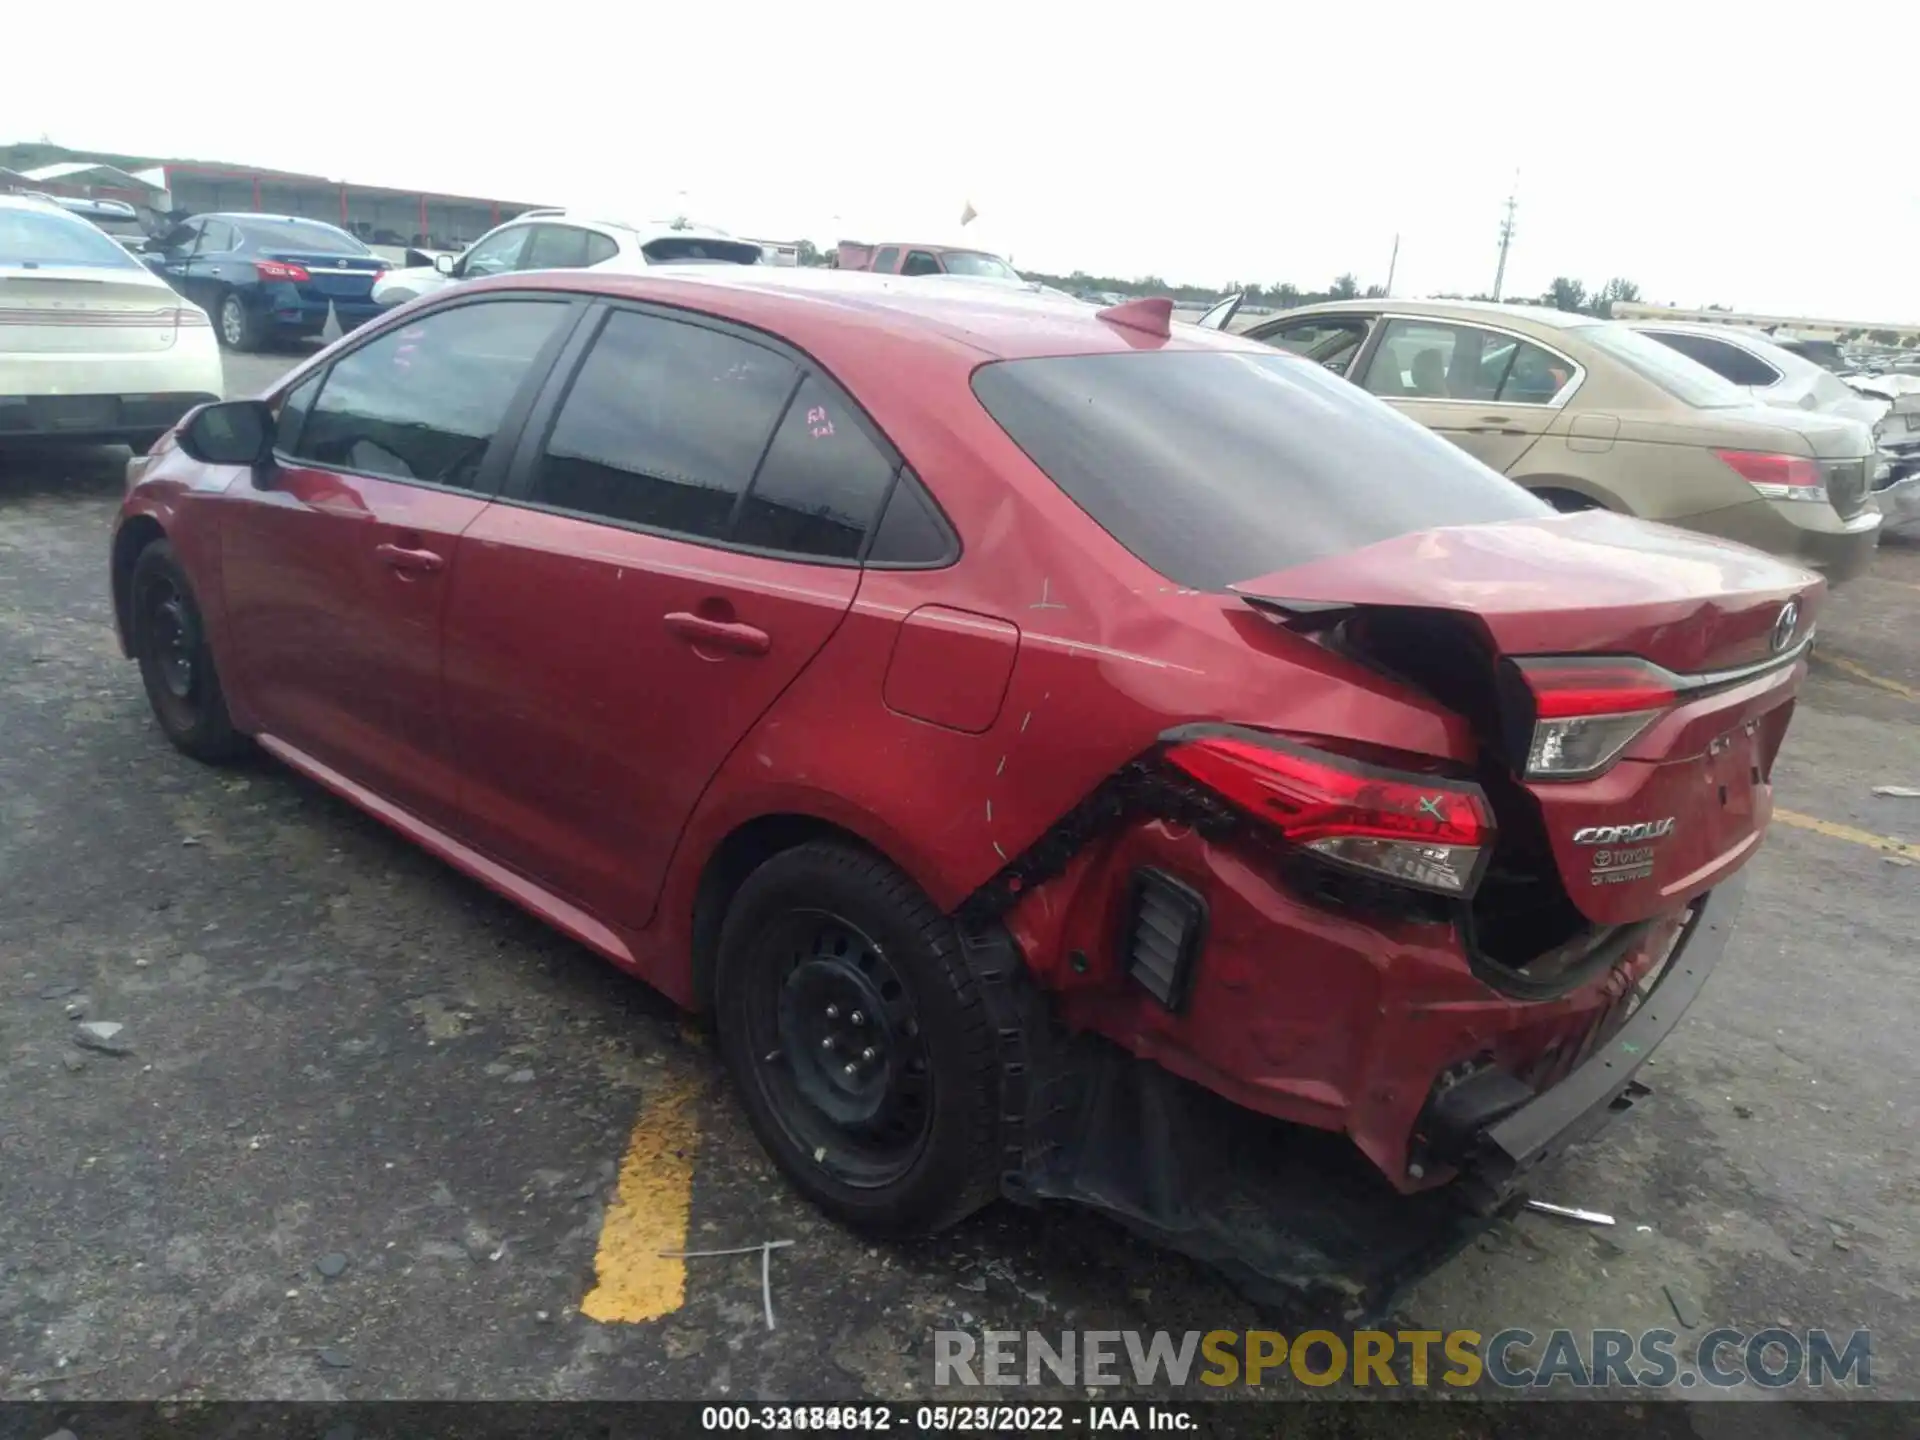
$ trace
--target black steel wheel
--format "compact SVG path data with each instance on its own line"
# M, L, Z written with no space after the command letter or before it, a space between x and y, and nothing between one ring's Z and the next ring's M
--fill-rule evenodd
M821 840L781 853L750 875L735 896L722 929L715 998L721 1047L760 1140L804 1193L835 1216L861 1228L897 1233L935 1230L976 1209L995 1194L998 1077L990 1027L950 924L905 877L879 857L842 843Z
M128 617L131 643L155 717L170 742L196 759L218 763L236 758L247 750L247 741L233 728L193 590L170 542L157 540L140 553L131 579Z

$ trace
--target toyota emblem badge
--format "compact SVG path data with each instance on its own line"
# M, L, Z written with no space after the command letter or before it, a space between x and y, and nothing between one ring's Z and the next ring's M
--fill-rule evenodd
M1772 628L1771 637L1771 647L1774 653L1782 652L1792 643L1797 629L1798 619L1798 606L1796 600L1789 600L1781 609Z

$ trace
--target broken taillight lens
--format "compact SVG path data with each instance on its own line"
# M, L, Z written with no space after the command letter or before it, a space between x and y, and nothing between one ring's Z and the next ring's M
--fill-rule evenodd
M1513 662L1532 700L1532 718L1525 773L1528 779L1585 779L1606 770L1633 740L1676 702L1679 687L1674 677L1651 663L1631 658L1571 657L1560 659L1521 659Z
M1338 864L1406 885L1461 897L1472 893L1493 843L1494 825L1489 805L1478 787L1466 783L1387 770L1250 731L1222 730L1178 742L1166 753L1166 761L1225 800L1273 828L1285 839Z

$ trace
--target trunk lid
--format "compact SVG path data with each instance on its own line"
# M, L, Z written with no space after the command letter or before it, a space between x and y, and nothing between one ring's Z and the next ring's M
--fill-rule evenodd
M292 248L262 248L259 258L303 266L312 279L297 286L301 294L310 299L366 301L370 298L374 281L390 268L388 262L376 256L358 256L309 251Z
M152 353L173 347L183 315L188 323L208 324L205 315L143 270L44 266L0 270L0 351L11 353Z
M1800 597L1804 631L1811 618L1808 596L1824 589L1817 576L1793 564L1731 542L1600 511L1417 532L1233 586L1236 594L1280 608L1391 607L1456 611L1480 624L1501 655L1632 654L1684 675L1711 672L1763 661L1769 656L1770 633L1782 603Z
M1733 873L1754 851L1772 811L1770 773L1804 670L1804 651L1826 584L1810 572L1744 547L1602 512L1418 532L1232 587L1257 608L1335 636L1339 647L1428 693L1470 720L1482 743L1481 780L1497 815L1501 848L1473 907L1483 949L1516 968L1577 939L1583 927L1618 927L1665 915ZM1588 664L1649 662L1666 699L1604 699L1588 714L1643 713L1653 716L1598 773L1549 779L1531 771L1528 747L1548 706L1529 695L1520 660L1573 656Z

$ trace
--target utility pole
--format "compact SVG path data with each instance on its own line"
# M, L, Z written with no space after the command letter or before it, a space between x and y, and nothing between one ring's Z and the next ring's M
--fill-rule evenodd
M1518 172L1516 171L1514 187L1505 204L1505 215L1499 230L1500 240L1499 258L1492 293L1493 300L1497 303L1501 298L1508 252L1515 230L1515 216L1517 209Z
M1392 296L1395 273L1397 268L1397 257L1400 244L1400 236L1396 234L1394 241L1388 276L1386 282L1385 291L1388 298Z

